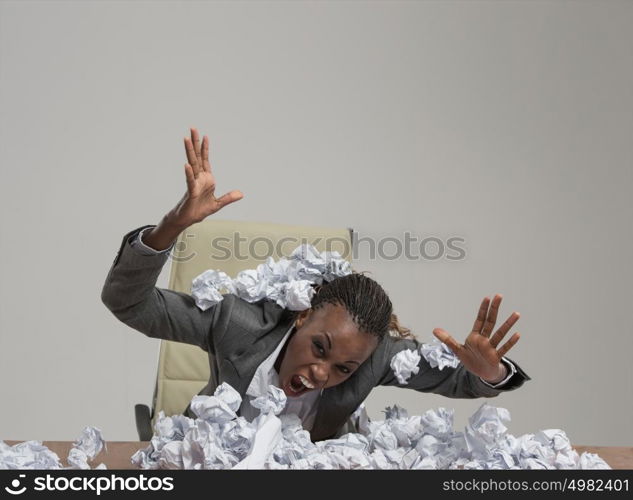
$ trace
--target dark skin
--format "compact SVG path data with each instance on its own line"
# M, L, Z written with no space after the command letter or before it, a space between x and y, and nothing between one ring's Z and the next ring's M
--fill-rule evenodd
M296 330L285 344L276 361L275 367L279 375L280 386L289 397L295 397L308 391L304 388L298 393L291 391L290 384L293 375L302 375L317 391L338 385L348 379L373 352L378 344L378 338L374 335L361 331L343 306L327 303L316 310L310 309L300 312L295 324Z
M468 370L493 384L499 382L507 376L507 368L499 360L519 341L520 333L516 332L503 345L499 347L500 342L521 316L516 310L492 335L498 312L502 299L502 294L496 294L491 305L489 297L485 297L482 302L472 329L463 345L458 342L447 332L441 328L434 329L433 334L450 348Z

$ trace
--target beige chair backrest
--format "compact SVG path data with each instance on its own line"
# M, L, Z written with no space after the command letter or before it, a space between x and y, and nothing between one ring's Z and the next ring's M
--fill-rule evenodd
M254 269L270 255L276 260L283 256L288 256L300 243L310 243L320 251L338 251L344 259L352 262L352 228L335 228L300 226L268 223L221 220L210 218L188 228L180 234L171 255L171 267L168 288L173 290L190 294L192 279L209 269L222 270L234 279L241 270ZM152 428L161 409L167 416L182 413L192 399L208 382L210 373L209 355L197 346L169 341L161 341L157 377L153 403Z

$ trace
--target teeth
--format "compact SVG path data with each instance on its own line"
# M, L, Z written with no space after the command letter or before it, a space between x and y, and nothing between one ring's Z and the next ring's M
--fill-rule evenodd
M309 382L306 378L300 375L299 376L299 377L304 386L305 386L310 389L314 389L315 387L314 385Z

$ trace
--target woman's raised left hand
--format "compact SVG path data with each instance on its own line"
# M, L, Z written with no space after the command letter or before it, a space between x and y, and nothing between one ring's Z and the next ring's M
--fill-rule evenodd
M484 380L490 383L498 383L507 376L507 369L500 359L519 341L520 335L517 331L501 347L497 348L501 341L520 316L519 312L514 312L494 334L490 336L496 322L498 311L502 298L502 294L496 294L489 309L490 298L485 297L482 302L472 330L463 345L458 342L447 332L441 328L435 328L432 333L451 349L469 371L479 376Z

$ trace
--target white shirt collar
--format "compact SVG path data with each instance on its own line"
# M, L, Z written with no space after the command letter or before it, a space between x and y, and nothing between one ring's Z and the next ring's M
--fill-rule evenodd
M256 371L246 392L247 395L254 397L258 397L266 394L269 385L279 386L279 379L278 374L274 367L274 365L280 352L287 341L295 325L294 321L293 323L277 346L274 352L269 355L259 366Z
M250 400L265 395L270 384L279 387L279 376L274 366L279 354L286 343L296 323L293 323L277 346L274 352L269 355L258 367L250 383L240 410L241 414L251 420L259 414L259 410L255 409L250 403ZM287 398L287 403L281 414L294 413L302 420L303 427L308 430L312 428L318 405L318 401L321 395L320 391L309 391L297 397Z

